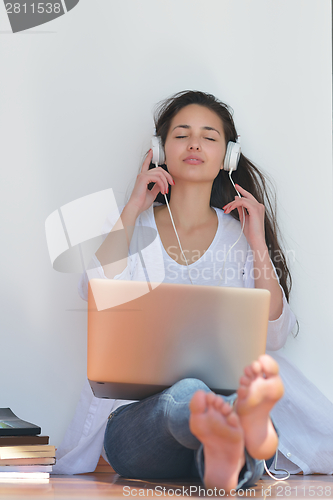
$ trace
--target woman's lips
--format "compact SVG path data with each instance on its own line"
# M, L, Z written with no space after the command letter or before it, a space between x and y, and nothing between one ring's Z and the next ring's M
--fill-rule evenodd
M193 165L197 165L203 163L203 160L198 157L194 156L189 156L183 160L185 163Z

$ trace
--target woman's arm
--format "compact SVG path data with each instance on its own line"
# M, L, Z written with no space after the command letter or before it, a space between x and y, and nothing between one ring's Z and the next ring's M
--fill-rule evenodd
M138 216L139 215L136 207L128 203L124 208L121 215L104 241L95 254L98 260L102 266L106 277L112 279L117 275L123 272L127 265L127 259L129 247L133 234L135 223Z
M289 335L295 326L296 322L295 316L288 303L281 285L279 285L281 291L283 307L281 315L277 319L268 321L267 340L266 349L269 351L275 351L280 349L284 346ZM254 288L255 286L253 267L252 251L249 249L247 260L246 259L244 270L244 286L247 288ZM275 272L274 265L272 270Z
M236 184L236 188L240 193L242 197L236 196L234 201L229 203L223 207L225 213L229 213L233 210L237 208L239 215L241 225L244 221L244 234L252 250L253 262L253 274L255 287L270 290L271 296L269 318L270 321L276 320L281 316L283 308L283 295L274 269L269 256L269 252L266 244L264 224L265 216L265 207L261 204L248 192Z
M271 295L269 319L271 321L278 319L282 313L283 306L282 293L277 277L271 262L266 244L262 244L252 249L253 259L253 269L255 288L266 289L270 291Z
M160 167L149 170L149 166L153 155L151 149L142 165L141 173L138 176L130 198L120 217L104 241L95 254L102 266L106 277L111 279L122 272L127 266L127 257L130 244L132 238L137 217L151 206L159 192L164 193L168 192L168 183L174 184L173 180L170 174ZM149 190L148 186L150 183L154 183L153 189Z

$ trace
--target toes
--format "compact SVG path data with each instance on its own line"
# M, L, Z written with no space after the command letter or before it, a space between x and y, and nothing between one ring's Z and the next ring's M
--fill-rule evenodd
M237 427L240 425L240 421L238 415L234 412L230 412L226 419L228 424L233 427Z
M248 393L248 391L247 387L241 386L240 386L237 391L237 394L239 399L243 399L247 397Z
M224 401L222 397L217 395L214 401L214 406L216 410L220 411L223 406L224 402Z
M206 395L205 391L201 390L198 390L193 396L189 404L189 406L191 413L203 413L205 412L207 408Z
M208 392L210 393L205 393L206 395L206 400L207 406L211 406L213 407L215 406L216 394L212 392Z
M207 409L210 407L214 409L222 415L225 416L229 415L232 410L232 408L229 404L229 403L225 401L221 395L218 395L214 393L208 393L210 394L206 394L207 408Z
M242 376L239 381L240 385L249 386L251 383L252 379L248 378L250 377Z
M216 394L212 392L210 393L206 393L206 396L207 406L211 407L218 411L221 411L222 408L225 403L225 402L221 395Z
M262 367L261 363L257 360L253 362L251 366L252 372L253 372L255 376L257 376L262 373Z
M277 375L279 372L279 366L277 362L270 356L265 354L259 357L258 362L261 364L262 370L265 374L267 376Z
M250 381L256 378L257 376L262 375L267 377L277 375L279 372L279 367L276 361L270 356L265 354L261 356L250 365L245 367L244 371L244 375L250 379ZM244 379L244 385L248 385L245 381Z
M224 400L221 396L211 392L207 393L199 389L193 396L190 402L189 407L192 414L202 414L208 412L209 408L213 409L221 415L221 416L226 417L230 416L231 413L233 413L232 408L229 403ZM245 392L247 393L247 389Z
M220 411L221 411L221 412L224 416L228 416L232 411L232 407L226 402L223 402L223 405Z
M256 375L252 368L252 364L251 366L246 366L244 369L244 376L246 376L248 378L250 382L256 378Z

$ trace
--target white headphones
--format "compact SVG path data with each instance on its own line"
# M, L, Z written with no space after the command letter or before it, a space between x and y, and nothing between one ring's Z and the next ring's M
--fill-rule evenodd
M229 141L228 143L223 166L224 170L231 172L237 169L238 164L241 152L241 147L239 143L240 142L235 142Z
M165 158L164 149L162 145L161 137L159 136L153 136L151 142L153 154L152 163L154 164L163 165L165 162Z
M230 172L236 170L241 152L241 147L239 142L235 142L229 141L228 143L224 161L223 165L223 169ZM162 145L161 138L158 136L152 136L152 146L153 154L152 163L156 164L161 165L165 163L165 158L164 149Z

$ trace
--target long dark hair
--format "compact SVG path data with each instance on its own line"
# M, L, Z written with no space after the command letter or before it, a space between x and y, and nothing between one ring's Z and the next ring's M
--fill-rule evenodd
M291 276L284 253L279 243L280 233L276 219L276 207L275 196L266 176L248 159L241 153L237 169L232 175L234 182L238 184L253 195L257 201L265 206L265 238L271 259L276 269L282 287L288 301L292 283ZM213 95L198 91L182 91L162 102L158 107L155 114L155 121L156 135L160 136L164 147L172 119L181 109L191 104L204 106L215 112L221 119L223 125L226 143L230 141L236 142L238 137L232 116L231 109ZM213 182L210 201L210 206L221 208L234 199L235 191L230 181L228 172L221 169ZM164 197L159 193L154 201L166 204ZM237 208L230 213L234 218L240 220ZM168 196L169 202L172 188L170 185ZM149 168L154 168L152 162ZM167 169L165 164L163 168Z

